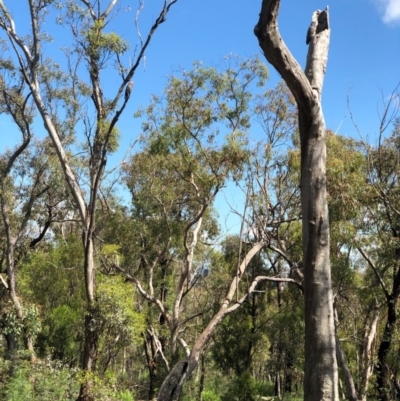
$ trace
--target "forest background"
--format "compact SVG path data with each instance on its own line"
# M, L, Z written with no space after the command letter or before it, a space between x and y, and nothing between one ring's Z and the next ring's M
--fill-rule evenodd
M302 297L299 192L299 153L294 100L275 72L252 54L258 52L252 31L260 4L220 4L154 3L120 1L109 16L109 24L84 30L91 3L83 2L86 12L73 7L73 3L37 2L44 32L51 33L52 39L43 36L40 58L22 63L30 75L40 77L45 102L34 105L10 50L3 41L1 138L2 156L2 345L3 353L1 390L6 399L153 399L171 368L185 355L198 351L196 364L182 396L188 399L249 399L276 395L284 400L302 396ZM343 392L351 400L347 379L351 376L357 397L398 397L398 345L396 318L387 351L381 356L382 343L389 343L385 326L399 295L397 252L398 128L398 77L399 5L395 2L338 2L330 12L332 35L323 99L328 135L328 187L332 228L332 265L340 342L349 362L348 373L342 368ZM301 65L305 63L305 35L312 12L322 5L312 1L300 8L291 1L282 3L280 26L284 39ZM71 195L71 181L67 186L43 125L47 109L81 188ZM23 29L31 25L27 3L24 12L13 3L9 8L20 36L38 51ZM72 37L65 34L69 25L76 30L80 52L73 54ZM149 47L140 55L148 30L157 27ZM122 109L102 101L117 92ZM96 63L101 63L101 85L96 85ZM123 94L131 78L136 82L131 93ZM229 298L229 314L217 309ZM107 116L115 112L118 121L115 127ZM94 92L84 82L89 73ZM81 67L75 69L76 55L81 56ZM3 7L2 22L10 24ZM119 82L110 72L116 66ZM380 375L383 360L387 369Z

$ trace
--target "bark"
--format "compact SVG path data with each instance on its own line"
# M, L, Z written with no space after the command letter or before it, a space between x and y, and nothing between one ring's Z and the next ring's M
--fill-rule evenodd
M202 401L203 399L202 394L204 390L205 378L205 359L204 355L202 355L200 361L200 368L199 366L200 372L199 393L199 401Z
M248 253L239 267L237 273L231 283L226 296L219 310L214 316L206 327L197 339L189 356L183 361L179 361L170 372L162 384L159 391L157 401L174 401L178 400L182 390L183 384L189 374L190 375L197 366L204 349L215 330L225 317L239 306L239 302L229 307L233 297L236 292L237 286L244 272L246 267L250 261L265 245L263 241L253 245L252 249ZM247 296L241 300L243 303Z
M359 401L366 401L367 397L366 393L367 391L369 379L373 372L372 350L372 346L374 341L376 337L377 329L377 325L379 317L379 310L377 306L376 306L370 323L367 321L365 326L363 344L361 352L362 352L362 361L363 369L360 383L359 387L358 396Z
M94 251L93 240L94 242L94 223L87 218L85 222L87 226L89 220L89 224L92 223L92 229L84 229L83 234L84 261L85 284L85 291L87 300L86 313L84 325L84 329L85 335L84 339L83 370L87 372L94 370L96 360L98 356L98 343L100 335L101 334L95 322L98 320L96 315L97 313L95 305L95 274ZM79 398L77 399L84 401L92 401L93 399L90 393L91 384L89 380L83 382L81 386ZM96 203L97 194L93 200L94 206ZM95 210L95 206L91 210L94 215Z
M5 354L5 359L11 361L11 369L12 373L14 371L14 367L16 354L17 344L16 339L14 333L9 333L11 334L6 334L5 337L7 345L7 350Z
M24 229L24 221L17 236L13 235L9 216L10 216L7 196L6 183L10 176L11 171L17 159L27 148L31 140L30 131L21 126L23 141L6 161L0 170L0 200L1 216L3 221L6 239L6 248L5 255L7 274L7 283L2 280L3 284L7 291L9 297L15 308L18 319L23 321L23 311L16 292L16 282L14 256L15 247L20 236ZM17 115L14 113L10 103L10 98L8 94L2 78L1 77L0 84L1 94L3 98L4 104L8 111L15 121L19 121ZM10 333L6 336L7 348L7 357L13 361L16 348L16 337L14 333ZM21 116L25 117L23 111Z
M305 73L301 68L288 49L280 36L277 20L280 4L280 0L263 0L259 21L254 30L266 58L279 72L293 94L297 102L301 148L301 194L302 214L305 312L305 364L304 399L308 401L338 400L338 375L337 368L330 264L329 253L329 225L326 186L326 132L321 103L322 86L326 67L330 33L328 18L328 9L322 12L318 10L313 15L313 22L310 28L310 40Z
M392 398L390 393L391 379L391 370L388 364L388 355L392 346L393 337L395 334L397 319L397 305L400 295L400 268L398 260L395 266L393 266L393 278L391 291L388 290L376 266L364 251L360 248L357 248L374 272L383 290L386 300L387 318L384 330L378 350L377 361L375 368L376 372L376 387L379 401L390 401ZM391 226L395 239L399 236L395 227ZM400 249L396 249L395 254L398 259L400 256Z
M10 179L10 173L16 160L25 150L30 142L31 136L28 129L28 133L23 133L24 141L8 159L3 171L1 171L0 204L1 215L3 221L6 240L6 250L5 254L7 274L7 283L5 286L8 292L8 295L15 309L17 317L23 326L23 339L25 348L30 351L33 362L35 358L32 338L23 325L24 315L24 311L18 296L16 288L15 251L17 244L25 232L26 226L29 220L34 201L42 195L43 191L37 191L39 180L41 174L39 171L32 186L30 196L24 205L23 210L25 210L22 220L18 228L12 226L10 220L11 213L8 203L6 184L7 180ZM16 334L10 333L7 339L8 351L13 361L16 348Z
M347 396L346 399L350 401L356 401L358 400L356 391L352 375L347 363L347 361L340 343L338 336L336 334L336 349L338 364L342 372L344 379L345 383L345 387Z
M188 360L184 361L180 361L176 364L167 377L164 381L159 391L157 399L158 401L165 400L178 400L180 396L182 390L183 384L187 376L194 370L197 365L196 361L192 357Z
M280 375L279 370L275 373L274 391L274 395L279 401L281 398L281 379Z
M347 360L342 348L337 332L338 320L338 316L336 306L334 302L335 326L335 331L336 353L337 358L339 369L340 367L345 382L345 386L347 397L343 399L347 399L350 401L357 401L357 395L352 375L348 365Z
M388 401L392 400L390 392L391 377L392 375L391 370L388 364L388 355L392 347L393 336L395 336L397 320L397 305L400 295L400 265L398 261L393 268L393 279L391 293L388 295L386 291L387 320L379 348L376 369L377 379L378 401ZM400 249L396 249L395 255L398 260L400 259ZM398 235L397 230L393 230L397 239Z
M286 356L286 362L285 381L285 393L292 393L293 371L293 367L294 368L293 364L293 360L291 351L289 350Z
M378 352L378 359L376 367L378 399L380 401L389 401L392 399L390 393L391 372L387 363L387 357L390 350L397 320L397 315L396 306L397 300L391 295L387 301L387 319Z
M149 375L149 381L148 400L152 400L154 396L154 391L155 371L156 363L154 355L155 354L155 350L153 344L149 344L149 340L147 338L147 333L143 333L144 341L144 347L147 364Z
M24 312L16 290L16 278L14 252L17 240L17 237L13 237L10 231L10 227L6 211L8 209L4 203L2 205L3 219L6 229L6 241L7 245L6 256L7 278L7 286L9 298L10 298L15 309L17 317L23 324ZM23 326L23 338L25 349L29 350L31 354L32 362L35 358L32 338ZM10 334L9 342L7 339L7 344L12 346L7 350L11 355L16 349L16 340L14 334Z
M169 322L171 334L171 359L172 363L176 363L178 358L177 351L179 320L182 300L185 292L185 283L187 284L187 288L189 288L193 272L193 264L194 252L196 248L199 235L203 220L203 216L210 203L206 202L201 205L201 206L196 217L191 221L190 221L185 229L184 241L185 257L177 288L173 306L172 317ZM200 192L196 195L200 198ZM193 237L190 242L189 237Z

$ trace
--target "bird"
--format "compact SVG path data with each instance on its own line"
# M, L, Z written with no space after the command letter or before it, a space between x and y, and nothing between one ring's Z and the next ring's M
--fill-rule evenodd
M129 99L134 83L133 81L130 81L126 88L125 93L125 101L127 101Z

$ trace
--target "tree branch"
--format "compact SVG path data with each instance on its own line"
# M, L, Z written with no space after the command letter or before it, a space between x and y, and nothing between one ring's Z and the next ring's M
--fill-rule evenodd
M386 288L385 284L375 265L369 257L363 250L360 246L356 246L357 250L360 252L363 257L367 262L372 269L377 279L381 286L387 300L391 299L390 298L390 295Z

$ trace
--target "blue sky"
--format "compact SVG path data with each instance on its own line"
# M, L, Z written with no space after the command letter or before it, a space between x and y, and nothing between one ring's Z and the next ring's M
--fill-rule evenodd
M279 21L279 26L284 40L301 65L305 65L307 47L305 43L306 33L314 10L325 8L328 4L330 9L331 39L328 65L323 95L323 104L327 127L343 135L350 135L360 139L349 115L347 101L349 95L351 108L362 136L374 143L379 127L379 113L382 97L386 98L400 81L400 0L374 2L367 0L335 0L332 4L317 0L282 0ZM190 67L193 60L202 60L206 65L217 64L226 54L233 53L244 57L258 54L262 57L253 29L258 20L261 4L261 0L201 0L179 0L165 24L155 38L146 57L146 70L142 68L135 80L135 97L130 106L134 108L137 104L146 104L149 93L158 93L162 90L165 78L176 66ZM216 202L221 216L220 223L224 230L239 231L240 219L232 216L225 218L228 210L227 202L239 211L243 210L244 196L240 191L228 187ZM281 78L270 65L270 85L274 86ZM151 8L149 0L146 5Z
M349 117L346 96L350 96L351 109L363 134L373 140L378 128L378 111L382 97L386 98L400 81L400 0L335 0L333 4L328 4L330 8L331 40L328 65L323 94L324 112L328 127L344 135L357 135ZM261 0L178 0L171 10L167 20L156 33L143 63L134 79L135 85L133 96L123 122L135 126L130 120L135 109L140 105L146 105L152 93L161 93L166 81L166 76L179 66L189 69L194 60L203 61L205 65L218 64L225 55L232 53L245 57L261 53L253 31L260 10ZM305 38L313 10L324 8L327 4L320 0L308 0L301 3L297 0L282 0L279 22L279 26L284 40L300 64L304 66L307 49ZM112 27L131 43L132 51L137 43L137 34L133 26L138 2L134 0L120 0L121 10ZM153 22L159 10L160 0L145 0L139 24L143 37L146 33L149 25ZM28 21L28 9L20 7L24 0L13 1L5 0L6 4L15 15L18 11L17 28L23 34ZM50 56L56 56L59 47L68 43L69 37L58 35L54 29L54 24L48 23L49 30L54 38L54 42L47 46ZM270 86L275 85L279 77L270 65ZM0 138L0 150L5 139ZM111 90L113 80L109 78Z
M359 136L351 121L347 106L348 95L352 111L363 137L374 143L379 126L379 112L382 100L387 98L400 80L400 0L337 0L328 4L320 0L282 0L279 21L279 26L284 40L300 64L304 67L307 50L305 42L306 33L314 10L330 6L331 40L328 65L323 94L323 105L327 127L343 135ZM146 106L152 93L161 94L168 75L181 66L188 70L194 60L202 61L206 66L218 64L225 55L232 53L245 57L261 53L253 31L261 6L261 0L178 0L171 10L167 20L156 33L145 58L134 79L135 85L128 107L119 127L123 133L121 151L113 157L116 161L140 132L140 123L133 119L133 114L140 105ZM121 9L110 29L114 29L130 42L132 51L138 42L134 24L138 0L120 0ZM27 2L23 0L3 0L13 14L17 16L17 28L22 36L29 26ZM146 35L148 28L157 16L161 0L144 0L144 7L139 22L142 36ZM0 151L16 143L18 135L5 117L0 115ZM58 26L49 22L46 27L53 34L54 42L45 46L51 57L57 57L58 49L70 42L66 34L60 35ZM279 81L278 75L270 65L270 87ZM113 79L111 75L106 90L113 90ZM38 133L44 134L41 122L37 127Z
M336 0L330 5L331 41L328 66L323 95L323 106L328 127L344 135L356 135L347 110L347 96L349 95L352 110L363 135L369 134L371 141L378 128L378 108L382 96L387 97L400 80L400 0L374 2L366 0ZM260 53L257 41L253 33L253 28L257 21L261 0L232 0L228 1L216 0L204 0L200 1L184 0L175 7L162 30L157 36L147 56L145 76L151 75L151 89L162 88L163 75L167 74L174 66L181 65L187 68L194 59L201 60L206 64L217 63L225 55L231 52L243 56L248 56ZM282 36L289 48L300 63L304 67L307 50L305 42L306 33L314 10L324 8L327 4L319 0L310 0L303 2L296 0L282 0L279 23ZM141 103L147 98L141 94L147 92L149 79L139 79L136 86L137 98ZM281 77L270 66L271 86Z

